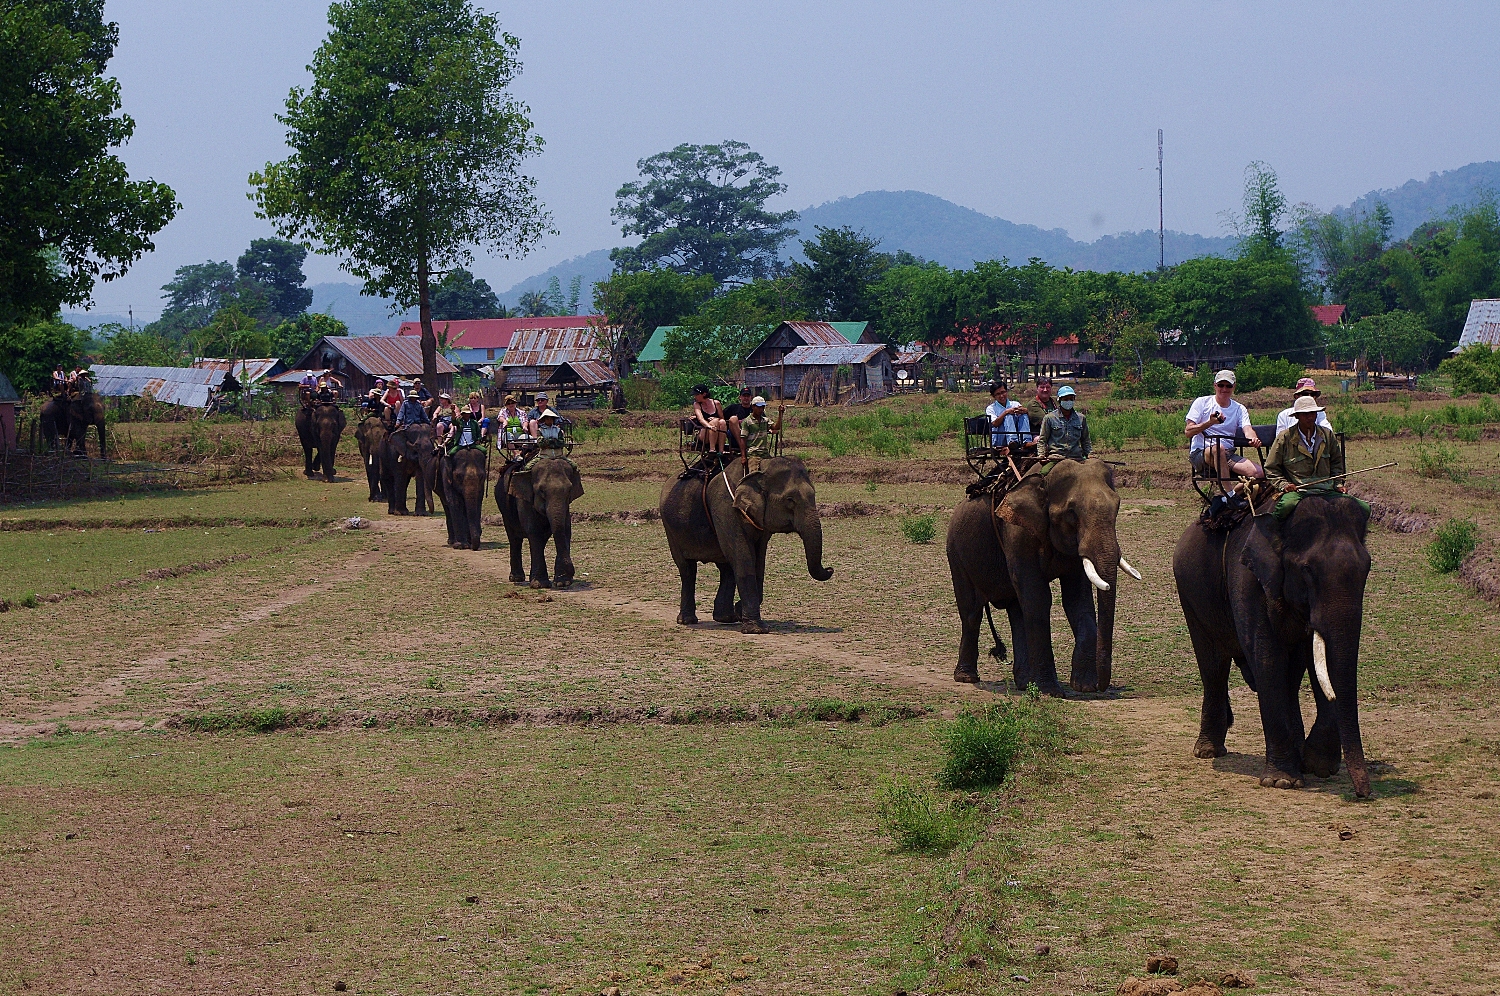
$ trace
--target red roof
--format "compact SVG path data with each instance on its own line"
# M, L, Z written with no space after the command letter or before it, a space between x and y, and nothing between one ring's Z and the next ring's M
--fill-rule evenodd
M531 329L561 329L581 327L596 319L602 323L602 316L587 316L571 315L497 319L433 321L434 332L440 337L447 328L449 347L464 349L508 349L516 331ZM408 321L402 323L398 331L399 336L421 336L420 322Z
M1318 322L1325 326L1330 326L1338 324L1342 321L1346 306L1342 304L1316 305L1311 306L1314 316Z

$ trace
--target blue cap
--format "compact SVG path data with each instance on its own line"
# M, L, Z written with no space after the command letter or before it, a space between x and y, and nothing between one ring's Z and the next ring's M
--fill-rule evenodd
M1064 386L1058 391L1057 396L1060 399L1064 397L1076 396L1076 392L1072 386Z

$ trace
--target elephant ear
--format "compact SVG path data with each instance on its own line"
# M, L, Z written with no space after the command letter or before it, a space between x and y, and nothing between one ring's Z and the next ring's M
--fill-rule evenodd
M1283 601L1284 573L1281 554L1281 541L1269 515L1255 520L1248 530L1246 540L1240 554L1240 562L1249 569L1259 582L1271 602Z
M568 474L570 482L569 501L570 503L579 499L584 495L584 489L581 480L581 476L577 468L570 465L568 468Z
M1045 544L1049 538L1048 519L1045 506L1045 490L1038 484L1023 484L1009 492L995 509L995 516L1010 525L1020 528L1032 535L1037 542Z
M530 503L533 498L531 473L512 472L510 476L507 488L507 493L523 502Z

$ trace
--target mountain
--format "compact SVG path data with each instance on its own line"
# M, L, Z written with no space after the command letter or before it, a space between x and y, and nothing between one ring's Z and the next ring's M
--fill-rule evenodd
M579 309L587 315L592 307L592 288L594 283L607 279L613 268L609 255L610 249L602 249L575 257L515 284L507 290L497 295L501 303L508 308L516 308L521 295L530 291L544 291L553 275L558 277L564 296L568 293L570 281L577 275L582 275L584 279Z
M353 335L394 335L402 321L417 319L416 308L392 315L390 309L392 302L388 299L361 296L359 286L343 282L329 282L312 285L313 299L310 311L330 315L345 323Z
M1452 208L1469 205L1500 192L1500 162L1490 161L1470 164L1460 168L1440 173L1432 172L1426 180L1411 180L1396 188L1372 191L1356 199L1349 206L1336 208L1331 212L1347 218L1370 213L1378 201L1384 201L1393 216L1392 239L1405 239L1423 222L1443 216Z
M880 240L883 251L904 250L952 268L967 268L977 261L1005 258L1018 265L1035 256L1055 266L1082 269L1135 271L1156 269L1158 261L1158 235L1152 230L1103 237L1093 242L1078 242L1061 229L1049 230L996 218L920 191L871 191L852 197L845 197L803 210L797 226L805 240L815 236L815 226L838 228L846 225ZM1169 230L1166 234L1167 265L1198 256L1226 254L1233 247L1234 239L1181 233ZM794 258L801 258L800 246L795 243Z

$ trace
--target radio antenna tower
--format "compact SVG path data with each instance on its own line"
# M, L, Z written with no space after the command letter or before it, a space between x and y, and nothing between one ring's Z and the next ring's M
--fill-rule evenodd
M1158 169L1159 191L1159 271L1165 270L1164 225L1164 192L1163 169L1163 130L1158 128Z

